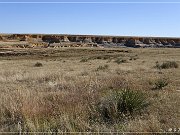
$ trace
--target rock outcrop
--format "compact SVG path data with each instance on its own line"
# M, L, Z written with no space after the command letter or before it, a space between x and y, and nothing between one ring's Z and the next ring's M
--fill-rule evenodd
M19 42L24 41L28 42L33 44L33 41L35 44L39 44L38 43L42 45L44 42L47 46L48 43L50 47L51 46L57 45L58 46L68 46L68 47L72 45L73 46L99 46L110 47L117 46L138 47L180 47L180 38L173 38L153 37L132 37L112 36L108 36L88 35L65 35L59 34L55 35L35 34L1 34L0 37L0 41L8 42L19 41ZM60 45L60 44L64 44L65 45ZM51 45L49 44L53 44L55 45Z

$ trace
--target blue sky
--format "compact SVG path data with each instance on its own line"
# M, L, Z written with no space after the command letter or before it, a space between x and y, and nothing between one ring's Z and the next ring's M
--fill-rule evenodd
M0 4L0 11L1 15L0 24L0 33L32 33L73 34L85 34L108 35L133 36L161 36L180 37L180 5L180 0L173 0L173 2L179 2L179 3L173 3L169 4L161 3L145 4L141 3L131 4L105 4L101 3L85 4L45 4L41 3L37 4L19 4L15 3L7 4ZM106 2L112 2L109 0L53 0L54 2L59 1L70 1L99 2L105 1ZM0 0L0 2L24 2L30 1L32 2L37 0ZM172 0L149 0L149 2L172 2ZM136 0L117 0L113 0L114 2L118 2L122 1L127 2L135 2ZM38 0L40 2L50 2L50 0ZM138 0L136 2L148 2L148 0Z

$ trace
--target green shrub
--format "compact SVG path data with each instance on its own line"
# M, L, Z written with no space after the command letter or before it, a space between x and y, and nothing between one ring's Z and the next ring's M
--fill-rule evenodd
M132 116L137 113L142 111L146 106L147 108L148 103L146 100L146 99L143 94L143 93L138 92L130 90L123 90L120 92L114 92L108 96L103 100L99 103L98 107L100 115L104 121L112 121L121 120L122 117L127 116Z
M157 60L156 65L155 67L159 69L166 69L173 68L177 68L180 66L176 63L178 62L173 61L169 61L163 62L161 65Z
M145 100L145 98L142 93L134 91L128 90L123 90L120 95L117 95L118 106L118 110L122 113L124 114L128 114L128 113L132 114L137 111L139 111L144 108L147 104Z
M42 63L38 62L36 63L35 63L34 67L42 67L44 65Z
M155 82L155 86L154 89L157 90L161 90L170 83L168 81L167 79L159 79Z
M121 58L117 58L114 62L118 64L125 63L128 61L126 60Z

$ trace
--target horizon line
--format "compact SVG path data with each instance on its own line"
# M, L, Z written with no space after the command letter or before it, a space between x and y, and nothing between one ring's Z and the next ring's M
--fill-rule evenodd
M62 35L69 36L93 36L108 37L132 37L143 38L147 38L145 37L150 38L177 38L179 39L180 37L176 36L155 36L151 35L153 36L143 35L145 36L141 35L142 36L138 35L140 36L136 35L123 35L125 36L121 35L112 35L108 34L110 35L106 34L75 34L71 33L73 34L61 33L0 33L0 35L11 35L15 34L19 35L17 34L22 35L60 35L64 36Z
M5 2L0 2L0 4L180 4L180 2L172 2L174 1L170 2L164 2L166 1L162 2L155 2L157 1L151 2L150 1L144 2L139 2L141 1L133 2L124 2L126 1L119 2L111 1L113 2L109 2L103 1L105 2L101 1L103 2L95 2L95 1L93 2L89 1L85 2L75 1L77 2L69 1L70 2L66 1L58 2L54 1L50 2L49 0L49 2L43 1L45 2L41 1L43 2L39 1L36 2L34 1L35 2L31 1L23 2L19 1L13 2L9 2L3 1Z

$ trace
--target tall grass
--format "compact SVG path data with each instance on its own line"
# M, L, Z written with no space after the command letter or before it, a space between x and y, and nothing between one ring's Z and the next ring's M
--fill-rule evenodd
M178 93L179 79L179 70L175 69L163 70L162 74L158 74L156 69L150 69L159 58L153 56L157 50L151 50L153 53L148 50L139 51L140 53L141 59L127 64L122 64L118 66L114 61L119 57L119 51L116 51L114 56L108 58L107 56L101 58L89 59L91 60L80 65L80 61L84 55L88 58L95 57L104 53L107 53L107 50L103 51L86 51L72 49L67 51L58 51L50 58L45 61L38 58L28 59L8 60L1 61L0 66L1 67L0 74L0 132L21 132L49 132L50 135L53 132L57 133L66 132L94 132L125 131L129 132L133 131L150 132L166 131L170 127L178 127L179 123L179 106L179 97ZM169 84L165 92L160 90L166 88L166 81L159 81L157 80L163 76L167 76L171 79L171 83L167 82ZM42 66L41 68L34 68L33 66L37 60L41 63L45 63L46 66ZM161 91L152 91L152 87L156 87ZM134 50L130 53L126 53L126 58L135 51L139 50ZM63 60L57 62L57 56L59 56ZM151 84L147 83L151 80L156 80ZM178 52L177 55L174 59L178 61ZM107 65L106 60L112 59ZM141 64L141 60L146 61L146 63ZM94 72L97 68L99 72ZM158 50L158 54L162 51ZM168 54L172 54L171 50Z
M105 122L117 122L122 120L126 116L134 116L132 115L137 114L140 112L146 107L148 106L148 102L143 93L131 90L123 89L125 90L120 90L113 92L109 95L105 96L103 100L98 104L98 110L100 114L100 115Z

